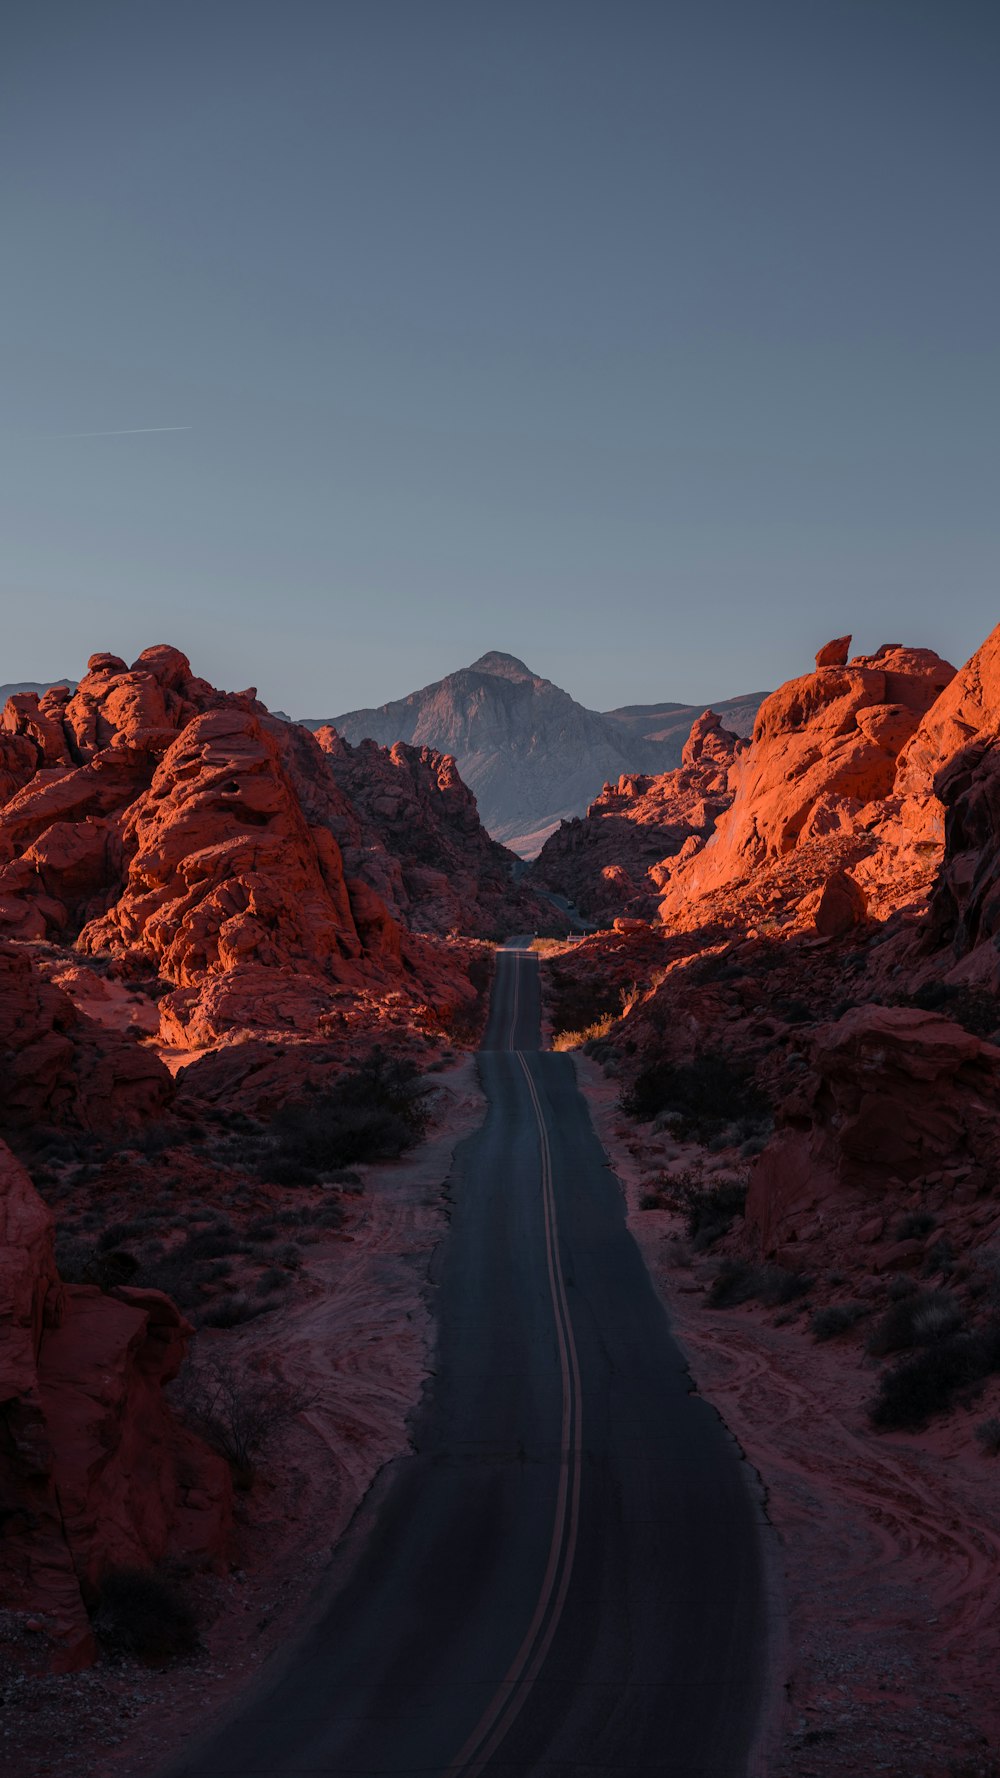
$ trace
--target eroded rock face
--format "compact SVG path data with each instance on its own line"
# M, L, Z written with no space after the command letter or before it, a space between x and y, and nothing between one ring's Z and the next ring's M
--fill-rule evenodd
M815 664L817 669L832 666L843 666L848 663L850 646L852 638L850 634L828 642L816 653Z
M495 937L510 931L512 917L529 930L538 925L539 909L530 894L511 883L511 855L488 835L479 818L475 797L463 782L453 757L426 746L410 746L400 742L388 749L366 740L353 748L328 726L315 733L332 775L350 806L352 817L338 834L347 869L360 875L379 871L374 885L389 909L412 931L445 935L455 930L478 937Z
M980 981L995 992L1000 986L1000 955L995 944L1000 933L1000 625L954 679L922 723L900 761L899 783L912 804L925 804L942 811L944 832L942 868L931 897L929 944L951 951L955 977Z
M337 981L349 980L363 949L351 911L339 850L326 830L311 831L283 768L279 746L253 713L224 708L201 715L189 722L159 763L148 790L131 807L121 827L124 884L112 910L83 928L79 941L82 950L136 952L160 975L183 989L200 989L206 980L251 967L259 991L262 971L296 972Z
M171 1077L156 1055L102 1028L78 1011L68 996L42 978L28 949L0 940L0 1128L8 1131L44 1125L69 1126L100 1132L133 1128L161 1114L172 1094Z
M730 802L730 773L744 742L724 727L718 715L709 709L696 719L684 746L681 767L658 776L622 775L615 786L607 785L583 818L563 823L547 842L532 869L532 876L567 897L591 918L601 919L623 911L631 917L652 918L674 857L689 857L703 845Z
M832 869L855 867L879 854L878 862L851 869L866 896L876 895L881 876L887 880L890 901L904 889L925 888L937 859L933 838L921 853L918 842L928 837L909 817L896 783L899 757L954 676L954 669L933 651L886 644L871 656L859 656L843 665L835 657L808 675L784 685L761 704L750 747L741 755L731 775L732 804L703 848L669 875L660 916L669 923L695 919L699 898L736 890L793 855L802 854L801 894L820 888ZM817 847L817 870L810 874L806 854ZM819 653L840 655L844 639Z
M810 1073L779 1113L780 1128L753 1168L746 1213L767 1254L829 1234L843 1247L850 1236L843 1218L868 1215L886 1199L897 1207L904 1188L919 1178L974 1161L978 1166L995 1150L1000 1099L1000 1051L940 1015L910 1008L869 1005L852 1010L834 1025L820 1028L813 1040Z
M102 1576L111 1567L157 1564L169 1556L196 1566L220 1562L224 1553L231 1515L231 1484L227 1464L175 1421L160 1391L178 1370L191 1331L169 1299L157 1292L121 1291L116 1301L95 1288L62 1286L53 1259L53 1222L25 1170L0 1141L0 1498L4 1535L0 1543L0 1592L10 1609L30 1611L50 1637L54 1669L64 1671L89 1664L96 1652L86 1607L97 1598Z
M0 787L11 791L0 809L0 934L22 941L48 940L112 960L118 975L151 983L159 997L162 1039L173 1046L208 1045L240 1030L316 1033L333 993L401 990L416 1005L431 1004L444 1019L475 996L461 957L434 951L416 935L460 932L495 936L538 923L536 905L510 881L511 858L488 838L452 760L426 749L350 749L333 736L326 752L306 729L269 716L252 691L224 694L195 676L181 651L164 645L145 650L131 668L114 655L96 654L75 693L63 688L8 699L0 735Z

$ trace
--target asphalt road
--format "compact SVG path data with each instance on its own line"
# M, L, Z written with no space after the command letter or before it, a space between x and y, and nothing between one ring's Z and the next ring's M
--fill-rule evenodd
M335 1595L266 1691L174 1771L176 1778L243 1778L282 1774L463 1778L746 1778L766 1682L766 1628L760 1512L746 1464L712 1409L695 1393L625 1220L621 1196L597 1141L568 1056L541 1052L537 959L510 948L501 953L480 1069L489 1107L484 1126L457 1153L453 1219L440 1271L438 1367L415 1430L416 1453L392 1466L348 1540Z

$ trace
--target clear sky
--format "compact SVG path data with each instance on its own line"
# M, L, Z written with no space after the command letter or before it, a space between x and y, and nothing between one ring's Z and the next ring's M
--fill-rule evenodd
M6 0L0 12L0 535L0 681L79 672L88 652L173 640L218 684L258 684L267 702L313 717L401 695L495 647L513 652L596 707L662 698L696 701L769 686L804 668L827 637L852 628L858 647L912 640L962 660L999 617L1000 9L995 0Z

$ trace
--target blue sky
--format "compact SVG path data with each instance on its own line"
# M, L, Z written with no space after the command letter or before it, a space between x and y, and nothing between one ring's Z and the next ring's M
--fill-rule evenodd
M771 685L803 668L826 637L852 628L858 647L912 640L962 660L997 620L1000 249L996 224L1000 11L988 0L287 0L9 0L0 17L0 367L1 681L77 671L91 650L176 641L208 677L314 716L400 695L496 646L514 652L591 704L710 698Z

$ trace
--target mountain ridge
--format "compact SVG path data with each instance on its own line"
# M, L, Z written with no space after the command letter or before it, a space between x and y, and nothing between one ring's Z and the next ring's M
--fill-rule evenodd
M454 755L464 781L475 793L484 825L492 836L523 856L533 857L561 821L582 814L606 784L634 772L663 772L679 764L684 740L704 706L674 703L628 706L612 712L598 712L576 701L570 693L532 670L518 657L492 649L467 666L395 700L324 719L300 719L307 728L333 727L352 745L369 738L386 747L400 741ZM715 706L737 732L749 730L762 694L746 694Z

